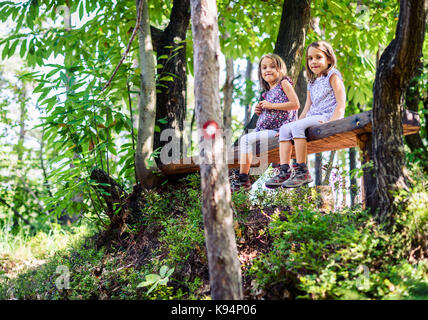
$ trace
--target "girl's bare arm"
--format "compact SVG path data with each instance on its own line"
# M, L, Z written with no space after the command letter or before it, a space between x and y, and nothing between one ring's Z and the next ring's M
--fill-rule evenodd
M312 104L310 94L308 90L307 92L307 96L305 106L300 116L299 115L299 120L305 118Z
M332 121L337 120L343 118L345 111L346 103L346 99L345 90L343 82L338 75L334 74L335 75L332 75L330 79L330 83L333 89L337 104L337 105L332 116L329 121Z
M281 85L289 101L282 103L271 103L265 100L260 102L260 106L264 109L281 110L298 110L300 106L300 104L296 93L294 89L290 83L286 80L281 81Z

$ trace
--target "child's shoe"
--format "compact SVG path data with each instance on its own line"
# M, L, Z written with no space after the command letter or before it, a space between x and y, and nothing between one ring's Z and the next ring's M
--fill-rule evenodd
M240 175L236 177L236 175L231 181L231 192L239 191L241 189L245 189L243 190L248 191L251 189L252 185L248 175L244 175L240 174Z
M279 187L287 180L291 177L292 173L297 167L295 164L292 168L287 165L281 165L279 174L270 179L265 182L265 186L268 188L275 188Z
M299 187L303 185L307 184L313 181L313 180L305 163L300 163L302 164L298 164L296 169L293 174L289 179L282 183L282 187L285 188L292 188Z

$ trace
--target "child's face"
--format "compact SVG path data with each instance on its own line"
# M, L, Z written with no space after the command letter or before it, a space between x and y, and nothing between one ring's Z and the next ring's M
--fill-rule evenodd
M324 52L314 47L310 47L308 50L307 59L310 70L317 76L321 75L322 74L326 71L328 67L331 62L328 58Z
M272 84L276 83L278 79L280 76L280 74L275 62L271 59L267 57L266 57L262 59L261 64L261 71L262 77L267 83Z

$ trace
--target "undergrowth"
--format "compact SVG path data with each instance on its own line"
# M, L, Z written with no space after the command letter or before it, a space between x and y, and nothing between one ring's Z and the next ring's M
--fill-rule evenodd
M269 191L260 188L250 195L241 191L232 195L236 237L242 269L245 299L428 299L428 263L427 259L428 203L425 180L419 177L411 191L397 195L396 200L407 199L407 208L395 216L395 224L392 232L387 232L373 220L370 215L359 207L349 208L334 212L318 210L312 188ZM75 227L66 232L57 226L49 233L40 232L37 236L12 243L9 237L9 247L2 240L0 279L0 299L209 299L209 283L201 207L200 178L196 173L175 184L168 184L161 189L142 194L146 204L140 215L121 237L108 246L97 248L96 243L98 231L89 226ZM37 259L38 264L30 265L32 260Z

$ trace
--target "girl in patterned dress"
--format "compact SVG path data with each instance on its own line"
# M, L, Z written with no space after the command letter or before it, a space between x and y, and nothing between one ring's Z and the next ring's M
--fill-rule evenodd
M251 188L251 183L248 175L255 150L256 142L265 139L273 138L278 132L280 127L284 124L297 120L297 111L300 105L291 80L287 75L286 65L282 59L276 54L265 54L260 60L258 70L258 76L261 87L264 91L259 102L255 105L255 112L259 117L256 126L256 130L243 136L240 140L240 172L238 178L232 181L232 192L243 188L247 190Z
M337 61L333 50L330 44L324 41L318 41L309 45L306 51L306 68L308 80L308 87L306 103L298 121L281 126L279 134L280 148L280 174L266 182L266 186L272 188L280 186L289 188L296 187L309 183L313 181L306 164L307 152L307 142L305 134L305 130L309 127L323 123L340 119L344 117L346 96L343 82L341 74L335 67ZM291 170L290 163L292 148L292 140L293 140L296 153L296 163Z

